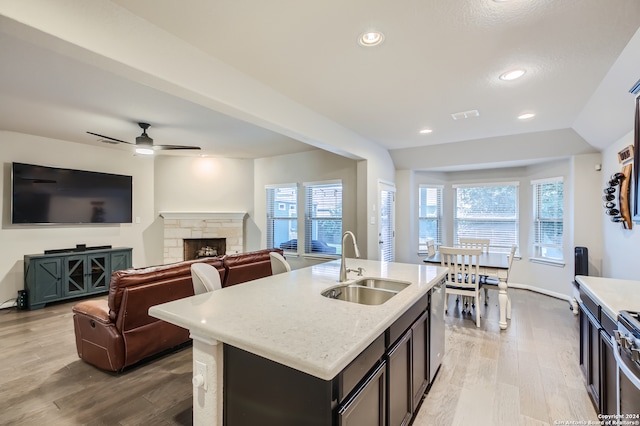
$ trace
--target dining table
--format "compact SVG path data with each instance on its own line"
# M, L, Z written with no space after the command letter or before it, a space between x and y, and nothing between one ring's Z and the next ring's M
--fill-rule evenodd
M497 278L499 280L498 289L499 313L500 311L499 325L502 330L506 329L508 325L507 319L510 319L510 312L507 312L508 294L508 286L507 282L509 267L508 253L498 252L482 252L479 258L479 274L485 276ZM434 265L441 265L440 253L438 250L434 256L424 258L423 262Z

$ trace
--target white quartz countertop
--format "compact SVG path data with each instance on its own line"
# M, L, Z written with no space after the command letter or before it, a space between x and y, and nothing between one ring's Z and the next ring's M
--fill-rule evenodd
M331 380L411 306L446 274L445 268L420 264L391 263L358 259L347 259L348 268L365 267L364 277L382 277L413 283L381 305L371 306L327 298L321 295L322 290L338 285L340 259L297 270L154 306L149 309L150 315L188 329L194 338L214 339L288 366L325 380ZM355 279L357 274L349 273L349 280Z
M580 285L581 289L583 289L600 302L601 307L606 310L611 318L617 319L618 313L623 310L640 311L640 281L587 276L576 276L576 280Z

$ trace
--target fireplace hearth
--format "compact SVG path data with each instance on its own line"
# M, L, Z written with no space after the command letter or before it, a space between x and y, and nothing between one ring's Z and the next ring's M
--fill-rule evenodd
M192 238L183 240L184 256L184 260L191 260L206 257L211 257L226 254L226 238Z

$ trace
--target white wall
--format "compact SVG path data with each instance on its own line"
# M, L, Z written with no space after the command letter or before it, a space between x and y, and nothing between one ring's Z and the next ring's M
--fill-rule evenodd
M42 253L48 249L72 248L79 244L90 246L111 245L115 247L133 247L133 265L138 266L147 265L150 258L154 259L155 244L156 236L148 232L154 222L153 195L153 159L133 156L130 152L108 147L96 147L0 130L0 160L3 166L0 178L2 190L2 227L0 231L0 307L4 301L16 299L18 289L23 289L23 255ZM65 226L51 225L34 226L10 225L10 201L11 193L10 180L12 162L20 162L58 167L113 173L133 176L133 224Z
M631 230L623 229L621 224L611 222L608 216L604 214L601 201L599 206L593 206L600 211L603 230L603 243L602 276L623 279L640 280L640 263L638 254L640 245L640 223L634 223ZM625 147L633 144L633 132L630 132L604 151L602 157L602 178L600 184L600 192L605 187L612 174L621 170L622 165L618 163L617 153ZM633 198L632 196L631 208L633 213ZM637 151L634 155L640 155Z
M162 211L181 212L221 212L238 211L247 212L248 216L245 222L244 251L252 251L260 248L260 235L256 225L256 215L254 209L254 160L206 157L178 156L158 156L155 161L155 201L156 225L162 233L163 219L157 215Z
M603 159L601 153L577 156L573 158L574 170L574 182L573 201L571 205L573 209L573 232L574 246L587 247L589 255L589 275L602 276L603 244L603 237L609 225L602 222L602 217L605 217L602 198L604 185L602 182L605 177L608 181L610 175L603 170L596 170L596 166L601 166Z
M453 244L453 192L452 185L468 183L519 182L520 236L519 254L521 258L514 262L510 279L511 283L527 288L534 288L550 294L568 298L572 292L571 284L574 273L574 245L593 247L594 262L599 263L601 237L599 215L602 209L593 207L593 198L600 198L601 188L594 181L600 181L600 172L595 172L595 165L600 163L600 154L586 154L563 160L550 161L526 167L509 168L455 172L429 172L400 170L396 171L397 197L397 224L396 261L414 263L421 262L423 256L417 253L418 240L417 205L418 188L420 184L444 185L443 200L443 240L445 244ZM558 266L531 262L532 252L532 228L533 210L531 180L554 177L563 176L565 184L565 201L564 266ZM579 188L580 195L575 197L574 188Z
M96 64L119 75L239 119L271 130L316 147L360 161L362 177L358 193L366 197L364 208L369 212L378 201L378 180L393 182L395 169L391 157L386 149L354 132L303 106L244 74L147 22L123 8L106 0L87 2L75 0L54 4L41 0L32 0L28 6L19 1L3 6L2 15L7 31L39 45L55 49L63 49L66 54L79 60ZM377 257L378 225L366 222L362 227L360 248L364 256ZM39 14L33 14L34 6L39 10Z
M306 182L319 182L323 181L341 179L343 186L343 231L351 230L355 233L359 243L363 237L359 231L361 227L361 222L366 222L366 218L358 214L358 198L360 198L358 180L359 176L358 171L360 162L321 150L273 157L255 160L255 209L256 223L260 233L260 247L266 247L266 185L283 184L298 184L298 206L304 206L304 193L302 184ZM326 259L319 260L315 257L299 257L287 255L287 259L291 265L295 269L317 263ZM298 229L304 229L304 214L303 209L299 209L298 222ZM347 256L354 256L350 252L346 251Z

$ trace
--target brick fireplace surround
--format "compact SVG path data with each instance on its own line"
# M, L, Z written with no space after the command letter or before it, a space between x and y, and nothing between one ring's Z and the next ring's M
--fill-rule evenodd
M244 252L244 242L243 235L246 212L160 212L160 216L164 219L164 263L171 263L184 260L183 240L194 238L226 238L226 254Z

